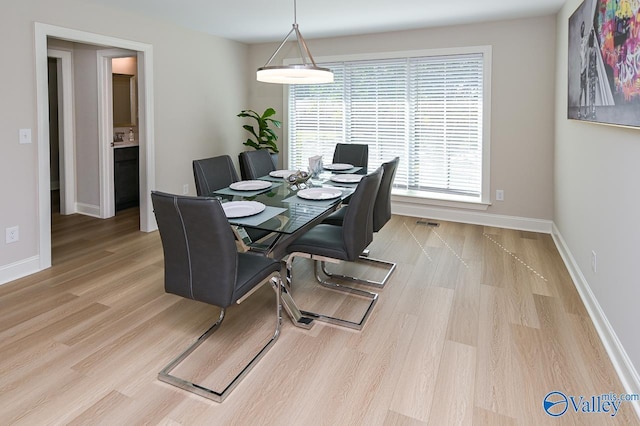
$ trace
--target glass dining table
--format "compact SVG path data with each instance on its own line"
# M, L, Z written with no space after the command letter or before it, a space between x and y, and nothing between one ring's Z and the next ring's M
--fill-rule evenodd
M337 209L343 201L348 199L355 190L358 182L349 182L345 179L339 179L329 172L323 172L298 187L291 185L282 177L264 176L254 181L241 181L206 195L220 198L227 215L229 222L244 249L277 259L282 259L286 254L286 249L289 244L309 229L318 224L327 216ZM289 293L291 287L285 284L283 294L283 305L296 326L309 329L314 321L302 316ZM252 242L245 228L264 231L264 237ZM226 208L231 206L238 207L238 213L234 215L234 209ZM331 179L344 180L338 183Z
M343 201L349 198L355 189L358 183L338 182L332 181L332 176L346 176L324 172L297 187L288 183L283 177L264 176L255 181L241 181L206 195L219 197L223 204L223 208L232 206L229 202L234 202L233 207L238 207L237 214L234 209L225 209L230 223L248 249L275 258L282 258L285 242L297 237L320 222L325 217L338 208ZM270 238L252 242L242 228L247 227L274 234Z

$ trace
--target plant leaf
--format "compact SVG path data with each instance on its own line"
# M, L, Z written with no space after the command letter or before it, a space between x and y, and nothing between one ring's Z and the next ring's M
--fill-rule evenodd
M260 149L260 146L252 140L250 139L247 140L247 141L243 143L243 145L251 147L257 150L258 149Z
M244 110L236 116L241 117L249 117L259 120L260 118L259 114L252 110Z
M271 116L276 114L276 113L275 109L271 108L267 108L262 115L262 118L265 119Z
M265 138L268 140L277 140L278 138L274 131L271 129L265 129L265 131L263 131L269 135L269 136Z
M268 121L272 123L275 126L279 128L281 128L281 121L276 120L272 119L268 119L265 121Z
M279 152L278 151L277 145L273 141L270 141L265 143L268 147L269 148L275 152Z

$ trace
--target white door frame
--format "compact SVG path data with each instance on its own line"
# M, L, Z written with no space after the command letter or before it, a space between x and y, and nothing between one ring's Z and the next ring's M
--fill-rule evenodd
M59 72L58 79L59 94L60 113L59 117L60 139L59 149L60 153L59 158L60 182L60 213L63 215L69 215L77 212L76 197L75 146L74 103L73 98L74 94L73 81L73 54L69 51L53 49L48 49L48 57L57 59Z
M150 192L155 186L154 116L153 93L153 47L148 44L35 22L35 55L37 110L38 164L38 205L39 227L39 265L41 270L51 266L51 229L49 143L48 108L47 37L53 37L69 41L112 47L136 51L138 56L139 109L140 189L140 231L149 232L157 229L151 206Z

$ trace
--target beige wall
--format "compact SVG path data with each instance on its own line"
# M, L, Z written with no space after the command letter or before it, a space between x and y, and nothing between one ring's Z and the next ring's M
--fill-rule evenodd
M116 58L112 59L112 71L114 74L118 74L137 75L137 61L135 55L134 57Z
M85 205L94 207L99 210L100 200L99 147L98 112L98 101L97 52L102 47L74 43L73 59L74 65L75 144L76 162L76 174L77 202Z
M505 202L493 202L487 213L550 220L553 214L553 120L555 49L555 16L547 17L389 33L314 40L307 40L314 57L393 51L414 50L483 45L492 45L492 59L491 182L492 201L497 188L505 190ZM255 69L263 65L277 47L275 43L250 46L251 65L249 72L251 108L261 110L268 106L274 106L281 114L284 110L282 86L255 82Z
M156 174L156 189L181 193L183 184L190 184L191 194L195 194L191 165L192 159L225 153L235 155L242 150L243 131L235 115L247 105L248 95L246 85L248 49L246 45L191 31L130 13L124 13L85 1L67 0L26 0L15 1L0 14L0 48L11 65L2 67L0 111L0 194L3 200L0 211L0 232L11 226L20 226L20 241L9 245L0 240L0 283L7 268L38 255L37 181L38 177L36 93L35 86L34 21L151 44L153 48ZM18 144L19 128L32 128L33 144L23 145Z
M637 195L640 178L640 130L567 120L568 31L568 19L582 1L568 0L557 18L558 37L557 48L556 100L555 191L555 223L594 296L637 370L640 365L640 340L637 335L640 322L640 278L637 270L640 240L640 199ZM591 251L597 253L597 273L591 270Z

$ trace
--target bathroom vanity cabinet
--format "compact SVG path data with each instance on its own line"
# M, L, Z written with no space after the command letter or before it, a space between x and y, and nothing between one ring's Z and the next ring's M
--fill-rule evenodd
M116 212L131 207L139 206L139 147L137 146L116 147L114 150L114 178L115 200L115 208Z

